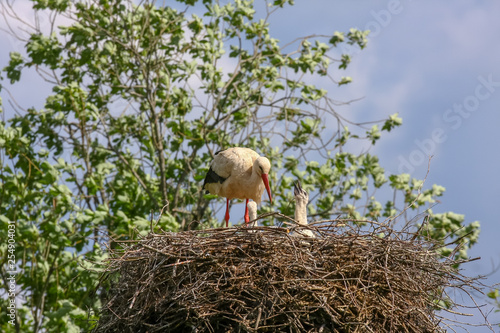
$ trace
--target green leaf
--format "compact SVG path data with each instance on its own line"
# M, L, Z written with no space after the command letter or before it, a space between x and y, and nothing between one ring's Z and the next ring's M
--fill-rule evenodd
M331 39L329 41L333 46L337 46L337 44L343 42L344 40L344 33L336 31L333 35Z
M394 128L402 125L402 118L399 117L397 112L394 114L389 116L389 119L385 121L384 126L383 124L382 130L385 130L389 132Z
M7 78L11 79L10 80L10 84L14 84L14 83L19 81L21 77L21 70L24 64L24 61L20 53L16 52L12 52L10 53L10 57L9 64L2 70L7 73Z
M342 77L340 81L338 83L339 86L347 84L352 82L352 78L350 77Z

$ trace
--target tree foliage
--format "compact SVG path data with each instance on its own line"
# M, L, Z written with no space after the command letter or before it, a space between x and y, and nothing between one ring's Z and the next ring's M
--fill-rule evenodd
M2 73L0 91L7 92L8 84L22 84L25 71L36 70L51 88L43 107L20 106L20 101L9 103L9 113L15 115L0 123L0 206L0 238L5 239L10 221L16 224L16 263L20 270L16 281L20 294L15 328L19 331L48 331L72 332L90 328L99 308L99 297L90 297L98 283L99 271L90 268L107 256L101 244L109 239L126 239L151 230L153 211L156 228L172 231L211 227L221 224L216 215L222 202L203 192L200 186L215 151L232 146L250 146L272 161L271 182L275 203L262 205L261 212L277 211L293 216L291 187L297 178L311 194L310 214L317 219L345 218L416 223L411 218L426 210L429 221L420 229L423 236L446 242L458 238L463 245L457 254L443 246L441 254L465 257L467 248L476 242L479 229L478 222L465 225L464 216L449 212L437 214L428 209L444 193L444 188L436 185L424 190L423 182L407 174L387 175L377 157L367 152L351 152L355 140L371 147L384 134L403 124L397 113L384 120L356 123L335 111L339 103L332 96L332 89L350 82L351 78L342 74L352 60L349 54L341 54L342 44L365 48L368 33L357 30L297 38L287 44L272 37L270 23L273 13L294 3L286 0L269 1L257 11L252 1L180 0L168 7L144 0L139 6L128 0L32 0L34 10L51 15L45 26L33 29L22 41L25 53L13 52ZM10 1L1 5L5 19L18 19ZM394 195L391 199L376 198L377 189L389 189ZM0 244L2 265L7 259L7 244ZM3 331L13 329L2 316L0 326ZM2 270L2 287L7 286L6 273ZM1 297L0 303L3 308L8 300ZM65 24L56 24L61 16Z

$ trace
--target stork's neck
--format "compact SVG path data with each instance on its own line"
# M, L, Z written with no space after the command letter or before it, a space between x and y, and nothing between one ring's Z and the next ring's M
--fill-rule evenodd
M295 220L300 224L303 225L307 225L307 202L306 200L302 200L302 198L296 198L295 216Z
M257 182L262 180L262 177L260 172L259 169L258 165L255 162L252 166L252 173L250 178L252 183Z

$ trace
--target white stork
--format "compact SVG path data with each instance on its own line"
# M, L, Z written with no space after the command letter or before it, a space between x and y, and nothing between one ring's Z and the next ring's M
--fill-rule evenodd
M257 216L257 204L255 201L251 201L247 204L249 215L249 221L253 221L252 223L247 226L251 228L258 226L257 225L257 220L256 222Z
M300 182L297 182L294 186L294 192L296 204L295 211L295 220L301 225L308 226L307 217L307 207L309 196L307 192L301 187ZM315 237L312 231L308 229L304 229L299 231L299 233L305 236L310 237Z
M229 201L232 199L246 199L245 219L245 223L249 223L248 204L249 198L260 204L264 188L267 192L272 204L271 190L269 186L268 175L271 166L269 161L266 157L262 157L254 151L248 148L234 147L216 153L208 171L203 186L204 189L213 194L227 198L225 219L227 228L229 219Z

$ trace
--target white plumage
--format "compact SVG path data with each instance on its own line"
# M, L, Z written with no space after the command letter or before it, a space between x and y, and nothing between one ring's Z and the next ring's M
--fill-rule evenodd
M296 201L295 212L295 219L299 224L307 226L308 225L307 218L307 207L309 196L307 192L301 187L300 182L297 182L294 187L295 203ZM314 233L308 229L301 229L298 233L308 237L315 237Z
M247 203L249 215L249 221L254 221L249 224L248 223L248 227L252 228L257 226L257 220L256 222L257 216L257 204L255 201L251 201Z
M249 223L248 208L248 200L251 199L260 204L263 193L266 189L271 203L272 199L268 178L268 174L271 166L269 161L266 157L262 157L254 151L248 148L234 147L216 153L214 159L211 163L202 188L213 194L227 198L225 220L228 227L229 213L229 200L234 199L246 199L245 222Z

